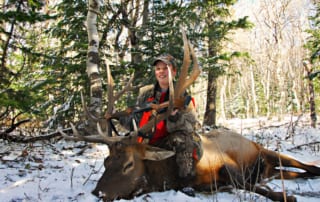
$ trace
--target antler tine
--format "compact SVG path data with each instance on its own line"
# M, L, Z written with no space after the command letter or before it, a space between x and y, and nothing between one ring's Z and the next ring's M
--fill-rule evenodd
M169 104L167 112L168 115L170 115L173 110L174 106L174 95L175 95L173 83L172 73L171 72L169 66L167 66L168 70L169 88Z
M90 112L88 109L86 103L85 105L84 95L83 97L83 93L82 91L80 92L82 105L86 116L87 117L93 120L93 121L97 121L95 122L99 121L99 118L96 117L91 113Z
M140 132L144 134L145 134L151 131L155 125L155 121L158 122L165 119L168 115L168 113L163 113L159 114L155 117L151 118L151 120L150 120L144 125L142 127L135 131L131 132L131 135L136 135Z
M201 71L200 67L198 63L198 59L197 58L194 50L193 47L189 41L189 45L193 61L193 68L191 73L189 77L189 79L187 79L184 83L183 87L181 88L185 90L186 89L196 80L199 75L200 75Z
M130 87L132 83L134 78L134 74L132 74L128 82L124 88L116 94L114 99L117 100L126 92L131 89L130 88Z
M190 64L190 59L189 44L184 29L181 29L183 39L184 47L184 57L182 66L180 72L179 78L176 85L175 89L176 95L175 93L176 98L180 97L184 92L183 90L182 92L182 87L184 84L186 80L187 74L188 76L188 71Z
M177 85L175 88L175 98L178 98L182 96L187 88L194 82L201 72L201 70L198 64L198 61L193 48L191 44L187 39L185 31L182 28L182 33L184 45L184 56L183 63L181 69L181 71ZM192 56L193 62L193 69L191 74L187 80L188 73L188 70L191 62L190 59L190 51Z
M123 136L117 136L109 137L108 134L106 134L103 132L99 123L97 123L97 128L99 135L99 136L103 141L104 143L109 144L115 142L117 142L127 137Z
M106 114L112 114L114 107L115 103L125 92L129 90L134 78L134 74L131 75L131 77L126 85L122 90L115 94L114 89L114 80L111 74L111 72L109 64L106 59L107 80L107 88L108 92L107 95L107 99L108 101ZM110 128L110 123L107 123L106 126L106 132L103 132L99 134L105 137L110 136L111 138L112 134L111 127ZM100 126L100 131L102 131L101 127Z
M131 87L134 78L134 74L132 74L130 78L125 87L122 88L122 90L115 94L114 93L114 80L111 74L110 68L108 62L106 65L107 69L108 85L108 113L112 113L112 112L115 102L116 101L126 92L129 90L130 90L130 85Z
M102 136L98 135L84 136L80 135L78 131L75 126L71 123L71 128L73 132L73 136L70 136L65 133L60 129L58 129L59 133L66 139L74 141L83 141L95 143L102 143L107 144L111 143L110 141L106 141Z
M114 105L114 103L116 100L114 98L114 81L112 76L111 73L109 65L110 64L106 62L107 74L107 91L108 91L107 95L108 101L107 109L107 113L111 113L113 109Z

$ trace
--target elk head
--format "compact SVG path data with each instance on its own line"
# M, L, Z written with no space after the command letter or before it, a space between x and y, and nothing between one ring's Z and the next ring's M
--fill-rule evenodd
M105 170L92 193L105 201L110 201L119 198L132 198L144 192L144 190L148 189L148 184L145 167L145 160L158 161L168 158L176 154L172 151L168 151L142 144L137 143L136 138L129 136L120 141L109 145L109 156L104 161Z

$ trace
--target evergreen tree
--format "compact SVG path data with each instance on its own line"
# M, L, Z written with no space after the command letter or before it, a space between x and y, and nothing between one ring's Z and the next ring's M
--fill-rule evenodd
M310 111L311 125L312 127L316 127L317 118L316 111L316 105L315 91L319 91L319 83L314 80L318 76L320 76L320 70L319 66L320 58L320 3L316 1L316 11L315 15L310 17L310 19L312 23L312 28L306 31L311 35L307 42L306 47L310 52L310 58L308 58L308 62L304 62L305 71L307 74L308 83L309 99Z
M318 2L316 2L315 7L315 15L310 17L310 21L312 22L312 29L307 30L307 31L311 36L308 40L306 46L310 51L310 59L311 63L315 64L315 63L319 62L320 58L320 3Z
M211 0L207 1L202 1L199 3L201 12L201 19L204 23L203 32L203 36L202 40L207 41L206 54L203 61L203 65L208 74L207 102L204 118L204 125L215 126L216 124L216 112L217 108L216 104L217 94L217 81L218 77L224 74L224 66L226 64L220 61L230 60L230 57L241 56L238 52L232 53L225 53L222 46L224 42L229 40L228 36L233 30L238 29L243 29L250 28L252 25L248 22L247 17L242 18L237 20L228 20L230 14L229 7L235 4L236 0Z
M44 104L47 96L45 89L48 85L44 71L41 70L43 66L42 61L47 56L45 52L46 48L43 44L44 37L43 32L43 24L52 18L48 14L44 12L46 6L40 1L25 1L21 0L17 1L10 0L3 2L0 14L1 55L0 74L0 121L5 122L12 119L11 125L8 127L10 131L25 121L30 119L35 115L44 115L45 108Z

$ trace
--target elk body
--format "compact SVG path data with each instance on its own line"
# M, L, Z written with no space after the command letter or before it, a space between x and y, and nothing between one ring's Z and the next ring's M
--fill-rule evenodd
M162 191L172 189L179 190L187 185L193 187L197 191L214 191L226 186L231 185L235 188L245 189L257 193L275 201L284 201L284 197L288 201L295 201L295 196L284 196L282 192L275 192L259 184L263 179L275 177L280 179L280 161L282 168L297 168L303 170L303 172L298 172L282 170L284 179L304 178L318 176L320 175L320 168L312 165L308 165L287 156L268 150L236 133L225 129L216 129L206 134L201 136L203 151L203 155L196 167L196 177L186 182L178 177L177 166L173 156L167 151L137 143L135 139L130 137L110 145L110 155L104 160L105 170L96 187L92 193L97 196L102 198L106 201L112 200L120 198L130 199L138 195L155 191Z
M104 160L105 171L92 193L106 201L122 198L128 199L141 194L156 191L162 191L170 189L180 189L188 185L199 191L214 191L226 186L231 185L236 188L252 191L276 201L295 201L295 196L286 196L281 192L275 192L259 184L264 178L280 177L279 167L289 167L298 168L305 171L300 173L291 171L281 170L282 177L288 179L312 177L320 175L320 168L312 165L307 165L291 158L266 149L236 133L225 129L217 129L205 134L201 135L201 140L203 155L196 165L196 178L188 180L178 178L178 166L176 162L174 152L154 147L137 142L137 134L151 132L155 123L168 118L174 108L182 109L179 103L184 103L184 92L196 79L201 72L193 49L183 31L184 51L184 57L178 80L175 87L169 77L170 85L169 101L152 107L156 113L159 108L167 107L166 112L157 114L142 127L130 132L130 136L111 136L110 123L105 117L94 117L88 112L83 100L84 110L88 117L96 121L99 134L92 134L83 137L72 124L73 136L69 136L60 130L60 133L67 139L100 143L106 143L109 147L109 156ZM107 114L111 113L114 107L114 102L124 93L124 89L114 96L113 91L113 80L108 68L108 105ZM188 70L190 63L190 53L193 60L193 68L188 78ZM113 114L113 116L128 116L128 111ZM124 88L128 88L129 84Z

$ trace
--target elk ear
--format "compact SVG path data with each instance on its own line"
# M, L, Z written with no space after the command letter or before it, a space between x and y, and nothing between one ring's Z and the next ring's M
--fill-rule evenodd
M158 161L166 159L176 154L175 153L175 152L155 147L147 146L145 151L145 155L143 159L145 160L149 160Z

